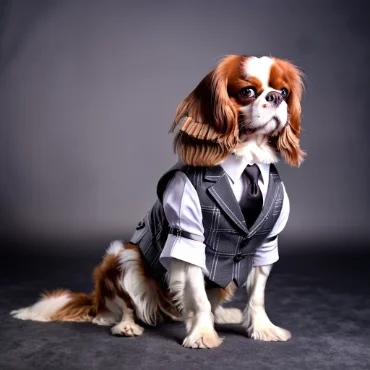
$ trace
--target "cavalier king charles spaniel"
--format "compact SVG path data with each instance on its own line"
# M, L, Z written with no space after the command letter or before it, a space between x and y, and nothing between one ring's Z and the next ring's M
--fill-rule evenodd
M69 321L90 322L100 325L112 326L111 331L114 335L133 336L141 335L144 329L139 324L155 325L163 319L181 320L185 321L187 332L183 345L189 348L213 348L219 346L221 341L214 328L214 323L242 323L249 338L268 341L286 341L291 337L290 332L276 326L269 320L264 307L265 287L272 265L253 267L250 272L246 284L248 299L244 313L235 308L223 308L222 303L230 299L236 287L231 282L226 288L206 289L202 268L177 259L171 260L167 275L167 284L158 281L148 269L141 251L136 244L113 241L107 250L102 262L94 271L94 291L90 294L76 293L66 290L58 290L46 293L33 306L11 311L13 317L24 320L47 321ZM301 71L288 61L272 57L260 57L231 55L223 58L178 107L171 131L175 133L174 149L185 164L192 166L216 166L232 153L251 162L274 163L282 156L289 165L299 166L305 155L299 145L301 102L303 85Z

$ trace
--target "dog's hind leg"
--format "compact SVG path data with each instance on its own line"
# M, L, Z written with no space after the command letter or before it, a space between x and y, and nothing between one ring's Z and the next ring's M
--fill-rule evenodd
M208 299L211 304L212 313L214 314L215 323L220 324L233 324L242 322L242 313L240 309L234 308L226 308L222 307L222 304L230 300L234 293L236 288L235 284L232 282L225 288L210 288L206 290Z
M166 317L173 319L178 319L169 297L156 280L149 275L146 269L141 252L138 246L129 243L124 246L118 257L118 269L120 273L119 282L121 289L118 295L119 300L119 305L122 310L122 320L131 322L133 317L146 324L153 326L159 323Z
M113 335L126 336L138 336L142 334L144 330L142 327L135 323L134 312L133 308L128 305L124 299L116 297L114 302L119 305L122 310L122 317L119 323L112 327L111 331Z
M97 315L92 321L92 323L102 326L112 326L116 324L120 321L120 318L114 313L110 312L106 311L108 312L102 312Z

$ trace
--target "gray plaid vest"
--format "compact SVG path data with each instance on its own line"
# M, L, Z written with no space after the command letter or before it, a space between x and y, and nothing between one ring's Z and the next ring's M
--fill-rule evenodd
M160 255L168 236L169 226L165 216L162 204L163 195L168 183L177 171L181 171L188 177L198 194L202 212L205 242L206 264L209 274L206 283L226 287L233 279L237 286L243 286L253 265L253 256L256 250L265 240L273 228L280 214L284 195L281 181L275 166L271 164L270 169L268 189L262 211L249 231L239 205L234 195L226 173L221 166L207 167L193 167L185 165L179 162L160 178L157 188L158 200L142 221L137 226L136 231L130 241L139 246L152 273L164 283L166 270L159 261Z

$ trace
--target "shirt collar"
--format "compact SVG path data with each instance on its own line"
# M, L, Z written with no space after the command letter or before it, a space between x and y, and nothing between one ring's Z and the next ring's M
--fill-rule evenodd
M255 164L259 167L262 181L264 184L268 178L270 165L262 163L256 162L248 162L245 158L237 156L233 154L231 154L220 164L221 166L234 183L238 179L240 178L247 165Z

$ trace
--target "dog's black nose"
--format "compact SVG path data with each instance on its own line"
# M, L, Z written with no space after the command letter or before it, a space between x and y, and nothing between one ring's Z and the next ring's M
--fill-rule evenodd
M267 101L273 105L277 106L276 107L280 105L280 104L283 100L283 96L278 92L274 91L270 91L266 96L265 98L266 100Z

